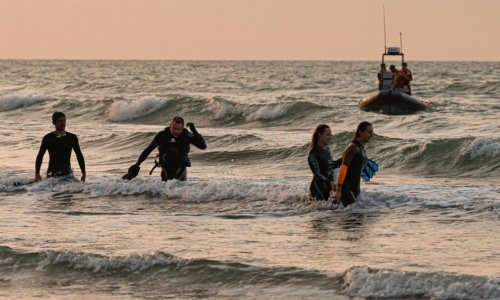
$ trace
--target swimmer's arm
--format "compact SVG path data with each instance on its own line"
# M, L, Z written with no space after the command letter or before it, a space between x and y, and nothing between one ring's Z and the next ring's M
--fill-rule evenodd
M353 157L359 152L359 148L355 144L351 143L345 151L343 155L342 166L341 164L337 182L337 186L341 187L344 183L347 172L348 169L351 163Z
M42 140L40 147L39 152L36 158L35 169L35 176L40 176L40 171L43 160L44 155L47 150L48 146L47 145L47 139L45 136Z
M159 141L161 132L155 136L153 140L143 151L140 155L136 164L138 166L146 159L155 148L159 146Z
M207 147L206 143L202 136L195 130L188 134L189 140L189 142L198 148L202 150L206 149Z
M75 135L75 142L73 146L73 149L76 155L79 166L83 175L85 175L86 174L85 161L84 157L79 145L78 139Z
M308 160L310 168L314 175L318 177L327 184L330 185L331 185L332 182L326 177L321 173L317 160L315 155L311 153L308 158Z

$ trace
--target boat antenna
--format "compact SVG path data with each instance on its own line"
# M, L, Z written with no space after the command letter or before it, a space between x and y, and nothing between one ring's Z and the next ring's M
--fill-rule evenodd
M387 53L386 38L386 30L385 13L385 4L383 4L383 17L384 33L384 53Z
M403 50L402 36L402 32L400 32L400 43L401 53L404 53Z

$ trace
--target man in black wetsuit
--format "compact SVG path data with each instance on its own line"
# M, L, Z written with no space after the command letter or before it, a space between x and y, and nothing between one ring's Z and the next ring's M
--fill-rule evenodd
M345 207L355 202L360 192L361 173L367 161L367 157L364 145L369 142L373 135L373 127L371 123L364 121L359 124L353 139L344 152L337 182L335 198L336 202L341 201Z
M140 165L157 146L159 150L159 165L162 170L161 175L162 181L177 179L183 181L187 180L187 172L186 168L192 166L188 155L191 144L202 150L207 148L206 142L203 138L197 131L193 123L185 124L190 128L191 132L184 128L184 118L176 116L173 119L169 127L164 130L157 133L150 145L142 152L136 164L131 167L138 171ZM131 179L127 177L126 174L123 179Z
M328 200L331 191L334 190L334 180L333 175L334 163L331 157L330 150L328 146L332 136L331 130L329 126L325 124L320 124L315 130L313 134L308 155L308 163L310 168L313 173L313 178L310 185L310 199L321 200Z
M65 131L66 121L66 117L64 113L60 112L55 112L52 116L52 122L55 127L55 131L44 136L36 159L35 172L35 181L38 182L42 180L40 172L44 154L48 149L49 155L49 165L47 171L47 177L73 176L70 162L71 156L71 151L74 150L82 173L81 181L85 181L86 177L85 164L84 158L79 145L77 136L71 133Z

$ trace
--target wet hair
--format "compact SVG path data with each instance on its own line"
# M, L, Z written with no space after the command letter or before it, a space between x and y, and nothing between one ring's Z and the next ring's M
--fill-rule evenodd
M372 124L370 122L364 121L360 123L359 124L356 130L355 136L354 136L352 141L356 140L360 137L360 133L364 131L370 126L372 126Z
M53 113L52 118L52 122L54 123L60 118L64 117L64 118L66 117L64 113L63 112L59 112L57 111Z
M172 123L182 124L180 125L184 126L184 120L183 118L179 116L175 116L172 120Z
M330 129L330 127L326 124L321 124L317 126L313 133L310 146L309 153L313 150L315 145L318 143L319 137L320 135L324 133L326 129Z

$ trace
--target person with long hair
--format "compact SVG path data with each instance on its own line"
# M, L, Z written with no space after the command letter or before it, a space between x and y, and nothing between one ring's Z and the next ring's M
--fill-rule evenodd
M363 121L358 126L354 137L343 153L342 161L337 182L336 191L334 198L336 202L342 201L342 203L345 207L355 202L360 192L361 173L367 161L367 156L364 145L369 142L373 135L373 127L371 123Z
M321 124L316 127L313 134L308 155L308 164L313 174L313 178L310 185L310 198L317 200L328 200L330 193L334 188L334 179L333 162L330 151L328 146L332 137L332 133L330 127L325 124Z

